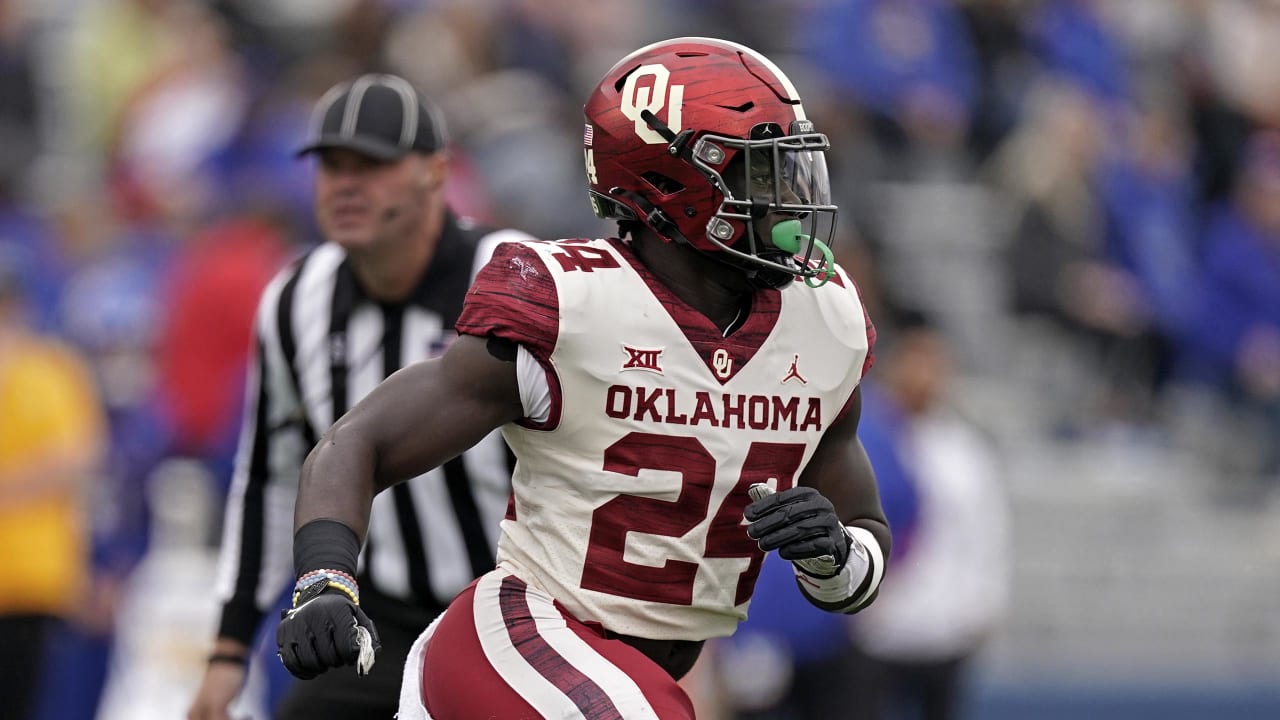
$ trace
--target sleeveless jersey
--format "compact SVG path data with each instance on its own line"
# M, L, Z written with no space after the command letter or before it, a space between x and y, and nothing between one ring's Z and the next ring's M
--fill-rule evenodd
M656 639L698 640L731 634L745 614L764 555L744 529L749 485L763 481L780 490L794 486L823 434L847 410L855 388L869 363L874 333L852 282L838 267L830 283L815 289L801 283L755 293L748 318L729 337L675 296L642 265L625 241L616 240L504 243L477 278L457 326L459 332L512 339L543 368L550 407L543 418L526 418L502 429L518 459L513 479L513 502L500 531L499 565L555 597L575 617L618 633ZM522 393L529 411L527 373L522 373Z

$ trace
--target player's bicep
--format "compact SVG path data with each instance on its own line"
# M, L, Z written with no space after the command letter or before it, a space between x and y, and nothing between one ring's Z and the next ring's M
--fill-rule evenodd
M874 472L868 457L857 435L857 428L860 416L861 397L860 388L855 390L849 411L832 426L823 437L800 479L800 484L815 488L831 501L843 522L849 525L864 527L874 535L887 556L890 542L888 527L881 504Z
M400 370L389 377L338 422L354 427L373 444L377 459L376 479L379 488L415 476L440 465L469 448L494 429L521 416L523 411L518 388L515 363L490 353L485 338L462 335L441 358L414 364Z

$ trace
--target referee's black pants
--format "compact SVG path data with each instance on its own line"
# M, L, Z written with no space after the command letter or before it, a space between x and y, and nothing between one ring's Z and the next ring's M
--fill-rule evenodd
M53 616L31 614L15 615L0 615L0 636L4 643L4 652L0 653L0 720L26 720L33 715L40 688L46 642L55 623Z
M374 666L368 676L357 676L354 665L330 670L311 680L297 680L286 693L276 711L275 720L392 720L398 711L400 691L405 662L412 645L436 614L437 607L424 615L422 607L411 607L369 591L362 593L362 606L374 621L381 644Z

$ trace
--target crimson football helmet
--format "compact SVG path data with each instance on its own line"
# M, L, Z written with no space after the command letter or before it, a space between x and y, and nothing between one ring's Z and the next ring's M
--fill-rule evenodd
M717 39L688 37L655 43L628 55L607 72L585 105L584 156L592 205L598 217L643 223L667 241L680 242L742 268L758 284L777 287L799 276L815 287L830 276L832 261L829 246L839 210L832 203L824 155L830 141L807 120L794 85L769 59L745 46Z

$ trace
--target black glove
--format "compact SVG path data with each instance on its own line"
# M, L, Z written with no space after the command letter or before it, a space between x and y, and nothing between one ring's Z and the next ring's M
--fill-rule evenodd
M748 522L747 531L763 551L777 550L782 558L793 561L805 572L816 577L833 577L843 569L848 557L852 542L831 502L811 487L795 487L781 492L764 495L747 506L744 513Z
M289 672L300 679L311 679L331 668L355 664L359 675L366 675L372 667L380 643L376 629L364 611L344 593L321 582L304 589L291 609L283 611L277 634L278 655Z

